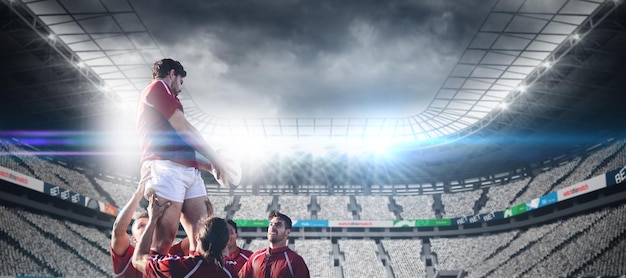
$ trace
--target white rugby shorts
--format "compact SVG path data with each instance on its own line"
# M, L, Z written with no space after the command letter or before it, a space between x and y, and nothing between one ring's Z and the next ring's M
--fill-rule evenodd
M143 162L141 171L142 177L142 181L145 180L144 196L148 199L147 192L152 189L157 196L176 202L183 203L185 199L207 196L205 185L201 177L199 170L193 167L185 166L169 160L152 160Z

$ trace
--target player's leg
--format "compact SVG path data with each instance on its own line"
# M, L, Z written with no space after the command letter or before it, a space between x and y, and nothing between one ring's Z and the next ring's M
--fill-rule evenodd
M205 204L207 208L207 216L210 217L215 217L214 210L213 206L210 200L207 195L205 200Z
M196 170L192 184L186 190L184 203L182 209L182 213L180 217L180 222L191 240L196 238L197 232L197 227L199 220L209 215L207 201L208 201L204 182L200 176L200 172ZM196 250L196 242L194 240L190 242L190 250Z
M197 235L197 225L199 220L207 216L207 209L205 201L207 197L202 196L184 200L182 208L182 212L180 216L180 222L185 230L185 231L190 239L195 239ZM190 250L196 250L196 244L195 240L190 240Z
M170 207L165 211L163 216L158 220L157 225L151 246L151 250L158 252L160 254L167 254L175 238L178 231L180 215L182 210L185 193L185 184L184 171L180 171L181 166L170 161L149 161L144 163L142 170L142 176L147 175L151 175L145 186L145 197L148 198L152 193L158 198L157 202L160 206L170 201Z
M160 205L170 202L171 204L158 221L157 226L155 230L151 247L151 250L155 251L160 254L167 254L175 239L179 226L179 221L183 205L183 203L173 201L157 196L159 200L156 202Z

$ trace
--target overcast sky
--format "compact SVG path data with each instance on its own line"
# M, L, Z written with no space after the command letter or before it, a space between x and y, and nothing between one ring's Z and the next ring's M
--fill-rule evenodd
M244 1L170 1L136 0L131 2L167 57L181 61L188 73L185 83L186 90L204 111L217 116L233 117L399 117L417 114L428 105L441 86L493 5L493 1Z

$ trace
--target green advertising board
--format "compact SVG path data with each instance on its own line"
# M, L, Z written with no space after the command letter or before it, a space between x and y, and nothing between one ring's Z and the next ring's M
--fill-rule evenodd
M451 226L451 219L417 219L415 220L396 220L393 222L393 226L396 227L424 227L447 226Z
M269 221L267 220L262 220L264 219L260 220L233 220L237 225L239 227L268 227L269 225Z
M506 218L510 217L526 212L526 203L522 203L522 204L517 205L505 210L504 213L504 217Z

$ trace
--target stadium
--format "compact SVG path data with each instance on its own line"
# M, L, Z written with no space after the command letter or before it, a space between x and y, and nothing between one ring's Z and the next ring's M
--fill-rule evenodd
M397 96L378 93L372 102L319 93L333 112L312 113L313 99L295 98L294 109L261 116L247 110L225 109L220 115L207 112L207 102L194 79L221 80L204 71L199 79L190 69L181 98L187 119L211 142L238 153L244 176L239 187L221 187L209 172L202 175L216 216L233 219L240 226L238 246L254 251L267 247L268 213L278 210L295 219L288 245L305 259L312 277L622 277L626 274L626 129L626 7L621 0L496 0L481 2L461 1L432 6L458 6L452 15L471 5L477 15L457 42L440 42L442 51L454 44L451 58L442 60L441 75L436 67L416 70L436 72L432 94L403 111L399 103L413 104L414 99L401 94L401 102L384 102ZM116 216L138 186L140 167L135 125L135 107L155 60L180 54L185 68L200 69L202 51L175 52L162 38L149 15L163 3L121 0L2 0L0 34L3 68L0 131L0 243L6 260L0 267L2 277L114 277L110 254L111 229ZM302 14L319 12L316 5L259 7L259 2L248 4L263 14L283 8L298 15L286 23L310 21ZM388 8L404 19L412 19L428 5L393 1L385 9L368 2L382 14ZM216 27L224 19L244 29L247 20L227 13L240 7L223 4L223 18L211 13ZM229 69L236 72L249 62L231 52L237 47L230 45L212 55L233 59ZM208 8L191 2L184 10L188 18L175 17L176 8L168 12L182 24L193 21L193 10ZM384 86L341 74L334 77L355 81L347 89ZM276 64L290 69L285 56L272 56L264 70L272 73ZM282 35L247 32L242 37L267 35L270 42L254 45L261 50ZM325 2L319 10L363 12ZM215 41L233 30L207 28ZM234 74L223 82L247 80L255 86L253 77ZM314 86L283 69L277 75ZM233 104L244 102L242 93L231 87ZM314 60L321 64L332 53L320 51ZM268 29L262 16L249 19ZM222 77L229 73L216 62L209 68L222 70ZM338 113L350 106L361 108L356 112ZM371 30L356 23L358 34ZM399 58L395 66L414 63ZM317 74L321 82L334 78ZM328 70L337 75L341 64ZM249 49L251 58L263 57ZM406 83L396 66L398 80ZM405 23L394 20L393 29ZM283 11L272 14L290 18ZM177 239L187 236L181 228ZM267 84L278 92L283 88ZM444 22L457 22L444 16ZM221 49L209 43L206 48Z

